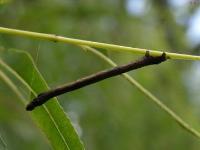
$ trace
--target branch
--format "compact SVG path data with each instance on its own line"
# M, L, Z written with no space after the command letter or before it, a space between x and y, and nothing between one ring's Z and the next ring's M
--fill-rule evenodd
M51 41L56 42L61 42L75 45L80 46L90 46L90 47L106 49L115 51L128 52L132 52L136 54L142 54L144 55L146 53L147 49L136 48L123 46L111 44L96 42L83 40L70 38L59 36L53 34L49 34L34 32L27 31L21 30L12 29L8 28L0 27L0 33L15 35L33 38L42 39ZM174 53L165 52L166 56L171 59L193 60L200 60L200 56L191 55ZM163 51L149 50L148 50L151 56L158 56L162 55Z
M154 103L160 108L164 111L174 120L184 129L190 133L194 136L200 139L200 132L193 128L179 116L172 110L167 106L160 100L144 87L129 75L126 73L125 73L121 75L133 85L140 91L145 95L147 96L149 100L150 100ZM106 56L97 50L93 48L86 46L82 46L82 48L88 51L89 51L103 60L109 64L114 67L118 65Z

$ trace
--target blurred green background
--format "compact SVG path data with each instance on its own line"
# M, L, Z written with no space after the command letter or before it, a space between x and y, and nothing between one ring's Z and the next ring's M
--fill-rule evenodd
M0 26L47 33L51 33L59 35L87 40L116 44L135 47L198 55L200 48L200 1L196 0L83 0L17 0L0 0ZM115 77L64 95L59 97L60 102L70 117L73 123L85 145L86 149L91 150L105 150L109 149L116 150L155 150L159 149L166 150L197 150L200 146L200 141L184 130L164 112L153 103L144 95L124 79L120 77ZM149 67L129 73L133 77L181 116L190 124L200 131L200 110L199 88L200 63L192 61L170 60L161 65L154 67ZM25 50L31 53L40 71L50 86L55 87L61 84L69 82L90 74L111 67L89 52L85 52L79 48L65 44L0 34L0 48L13 48ZM4 140L9 150L46 150L51 149L48 142L45 137L35 125L26 111L24 107L4 82L0 80L0 135ZM107 50L101 51L119 64L123 64L130 61L135 60L138 56L131 53L114 52Z

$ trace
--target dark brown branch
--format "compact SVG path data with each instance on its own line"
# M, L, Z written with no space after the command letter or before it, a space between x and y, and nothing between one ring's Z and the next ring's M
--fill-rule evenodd
M86 77L80 79L68 84L69 85L65 85L40 94L31 102L27 105L26 110L29 111L33 110L34 108L43 104L52 98L68 92L73 91L75 90L91 84L104 80L104 79L119 75L123 73L150 65L158 64L166 60L166 54L164 53L160 56L150 56L148 50L146 54L142 59L125 65L114 67L114 68L99 72Z

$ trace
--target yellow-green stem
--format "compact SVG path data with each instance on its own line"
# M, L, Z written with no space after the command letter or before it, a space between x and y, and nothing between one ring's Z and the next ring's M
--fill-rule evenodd
M99 48L116 51L127 52L132 52L136 54L145 54L147 50L148 49L136 48L123 46L111 44L96 42L83 40L70 38L65 37L52 34L47 34L43 33L33 32L21 30L14 29L8 28L0 27L0 33L16 35L17 36L22 36L26 37L35 38L53 41L56 42L61 42L76 45L81 46L79 45L91 46L89 47ZM200 60L200 56L191 55L174 53L170 53L165 51L166 54L169 58L174 59L193 60ZM156 56L161 55L164 51L165 50L160 51L150 50L149 51L152 56Z
M193 135L199 138L200 138L200 134L197 130L193 128L180 117L172 110L167 106L159 99L155 96L149 91L134 79L129 75L126 73L125 73L121 75L145 95L158 106L163 110L174 120L184 129ZM113 61L103 54L95 49L87 46L81 46L82 48L91 52L105 61L109 64L114 67L118 65L117 64L113 62Z

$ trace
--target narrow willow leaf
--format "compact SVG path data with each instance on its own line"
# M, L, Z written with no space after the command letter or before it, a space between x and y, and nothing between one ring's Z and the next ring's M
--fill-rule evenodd
M80 150L84 149L84 148L81 142L70 121L66 114L61 107L57 101L55 97L54 100L51 101L42 107L39 108L30 113L30 114L49 140L54 149L61 150L65 150L63 149L70 150ZM48 90L48 87L45 81L39 72L32 59L28 53L22 51L16 50L8 50L1 53L1 61L4 65L0 64L17 78L24 84L26 83L25 87L26 86L29 90L31 87L31 92L35 95L40 92ZM27 100L26 104L24 103L25 106L30 100ZM32 78L33 73L34 74L34 78ZM25 108L24 106L24 110L25 112ZM29 87L27 87L28 84Z

